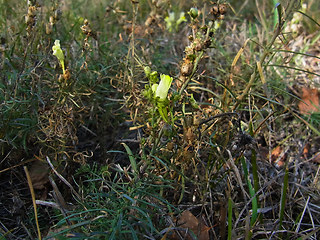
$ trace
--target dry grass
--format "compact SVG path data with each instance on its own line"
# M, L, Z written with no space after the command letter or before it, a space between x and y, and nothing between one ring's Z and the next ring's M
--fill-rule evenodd
M320 26L306 16L314 16L315 1L308 1L305 9L291 1L284 1L275 9L270 1L214 3L205 1L195 3L199 16L193 19L187 13L192 6L182 1L125 1L117 0L106 3L99 0L78 2L44 1L38 4L16 5L14 12L9 2L0 7L7 20L0 23L3 34L1 42L1 106L2 122L0 131L2 156L0 173L1 181L0 236L4 239L23 239L37 237L37 227L44 239L75 236L79 239L318 239L320 226L319 205L319 122L317 101L319 84L319 35L315 30ZM164 101L155 98L152 90L161 73L173 78L168 95ZM55 39L61 39L68 74L63 74L58 61L52 54L51 48ZM32 196L21 193L27 187L21 165L27 165L35 192ZM168 12L174 12L176 17L172 22L172 30L168 29ZM177 22L181 11L185 12L186 21ZM25 16L28 20L22 27L17 20ZM314 88L312 101L307 97L309 88ZM301 103L313 105L303 112ZM38 203L37 210L33 213L32 202ZM9 218L16 219L18 223L5 221ZM5 186L13 181L15 185Z

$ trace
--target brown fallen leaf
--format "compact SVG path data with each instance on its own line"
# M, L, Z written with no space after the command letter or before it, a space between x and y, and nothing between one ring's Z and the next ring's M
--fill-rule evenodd
M33 161L30 167L29 172L32 183L34 189L38 189L39 190L44 189L46 184L49 182L49 177L48 179L49 173L49 169L48 165L44 162L37 160L38 161Z
M308 142L304 147L303 150L303 154L302 154L305 159L307 159L308 158L311 146Z
M312 158L312 161L318 163L320 163L320 152L317 152L317 154L316 152Z
M210 227L207 226L195 217L190 211L186 210L181 214L177 222L177 227L188 229L188 230L193 232L194 235L196 235L198 240L209 240L209 233ZM186 232L180 231L180 234L187 240L193 240L190 236L190 234L186 234ZM171 236L171 238L169 239L176 240L180 239L179 235L175 233Z
M283 166L285 162L286 158L286 154L282 152L284 151L283 150L281 146L279 145L273 149L271 153L271 159L272 163L273 163L277 166L275 167L279 167L279 168Z
M314 89L305 87L302 88L302 93L300 97L301 97L302 101L300 101L298 105L300 113L303 114L310 114L314 112L319 112L319 106L320 108L319 99L319 93L318 89Z

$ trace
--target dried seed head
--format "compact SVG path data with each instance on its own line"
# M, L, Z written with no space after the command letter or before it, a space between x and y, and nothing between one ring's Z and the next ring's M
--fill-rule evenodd
M192 45L190 45L185 48L185 52L187 56L192 55L195 53L194 48Z
M84 21L84 25L81 26L81 31L82 29L83 34L87 35L87 37L91 36L92 37L95 39L97 38L97 36L95 32L93 31L92 30L90 26L89 22L86 18Z
M181 75L185 76L189 76L192 72L193 68L193 64L190 60L186 59L184 63L182 65L180 69L181 73Z
M197 39L194 41L194 49L197 51L201 51L203 48L203 42L202 44L201 40Z
M227 5L225 4L220 4L219 7L219 12L221 15L225 15L225 14L227 11Z
M63 77L65 80L69 80L71 78L71 74L69 70L67 69L66 68L64 75L63 73Z
M55 18L52 16L50 16L49 19L49 23L54 24L55 22Z
M174 82L178 90L179 89L181 88L183 84L186 80L187 79L186 76L180 75L178 79Z
M146 28L144 32L146 35L152 35L154 33L154 29L152 28Z
M81 25L81 29L83 33L83 34L88 35L90 35L91 31L90 27L86 26L88 25L83 25L82 27Z
M207 39L204 43L204 45L203 43L204 48L209 48L211 44L211 39Z
M225 15L219 15L218 19L221 20L223 20L225 17Z
M214 4L210 12L214 15L218 15L219 13L219 8L217 4Z
M212 9L211 7L210 13L217 19L224 19L224 15L226 14L228 6L226 5L228 4L220 4L214 3Z
M47 23L46 26L46 34L48 34L48 35L52 33L53 25L52 23Z
M29 25L32 23L33 23L34 20L32 16L31 18L29 15L26 15L25 18L25 22L28 26Z
M155 24L155 20L156 21L154 17L150 16L149 16L145 22L145 26L149 26L153 24L154 22Z
M28 9L28 16L30 17L34 17L36 14L36 7L34 6L29 6Z

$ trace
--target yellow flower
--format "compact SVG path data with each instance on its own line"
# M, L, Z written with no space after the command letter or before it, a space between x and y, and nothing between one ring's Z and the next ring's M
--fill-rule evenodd
M164 101L167 97L168 92L171 85L173 78L168 75L162 74L161 73L160 78L161 79L159 85L156 87L155 94L156 97L159 97L160 101ZM154 92L155 87L152 89Z
M176 16L174 12L170 12L169 14L170 15L165 18L166 26L167 30L170 32L174 31L172 30L178 31L178 28L181 23L187 21L184 12L181 12L178 19L176 19Z
M54 54L58 59L61 65L63 70L63 74L65 74L64 57L64 55L62 49L60 47L60 40L55 40L54 46L52 48L53 52L53 56Z

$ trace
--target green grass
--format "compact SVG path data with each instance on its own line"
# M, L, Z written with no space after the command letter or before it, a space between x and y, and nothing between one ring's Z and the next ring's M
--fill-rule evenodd
M317 166L312 159L318 152L319 114L302 115L297 105L301 98L295 89L301 87L294 79L312 80L311 85L318 87L319 72L305 65L303 60L319 61L316 51L319 35L314 34L319 27L314 1L304 1L308 8L302 9L297 3L283 1L275 8L276 1L262 0L244 3L237 1L221 1L216 5L210 1L135 1L123 0L101 1L54 1L44 0L34 5L19 1L1 1L0 8L0 147L2 159L0 163L0 190L10 179L2 178L3 171L9 171L23 183L26 179L18 164L28 164L30 170L35 159L46 161L48 157L56 170L50 174L57 184L57 189L45 182L49 195L42 189L36 189L36 199L44 198L46 202L37 205L42 238L68 239L72 236L78 239L166 239L185 234L177 223L182 212L188 210L208 227L211 239L243 237L247 239L274 238L316 238L319 225L319 211L314 206L319 195L317 187ZM18 196L12 206L22 201L27 214L21 216L21 225L9 225L1 218L1 239L24 239L37 237L36 225L31 203L31 196ZM160 84L160 73L174 78L165 100L157 99L154 83ZM185 11L186 21L172 31L167 30L165 19L170 11L177 15ZM52 46L57 38L60 42L68 75L63 73L59 61L52 53ZM273 151L277 145L282 147L284 167L277 167L274 161L282 159ZM187 13L191 7L197 7L200 15L192 20ZM290 32L294 23L305 27L303 32ZM19 189L3 192L6 199L11 199ZM294 48L302 33L309 40ZM68 207L62 206L58 199L68 202ZM154 74L145 74L146 65ZM55 203L58 209L52 209L48 203ZM70 183L77 192L76 197L70 188ZM290 20L295 16L300 16L296 22ZM193 229L193 237L201 238ZM41 219L47 219L45 226Z

